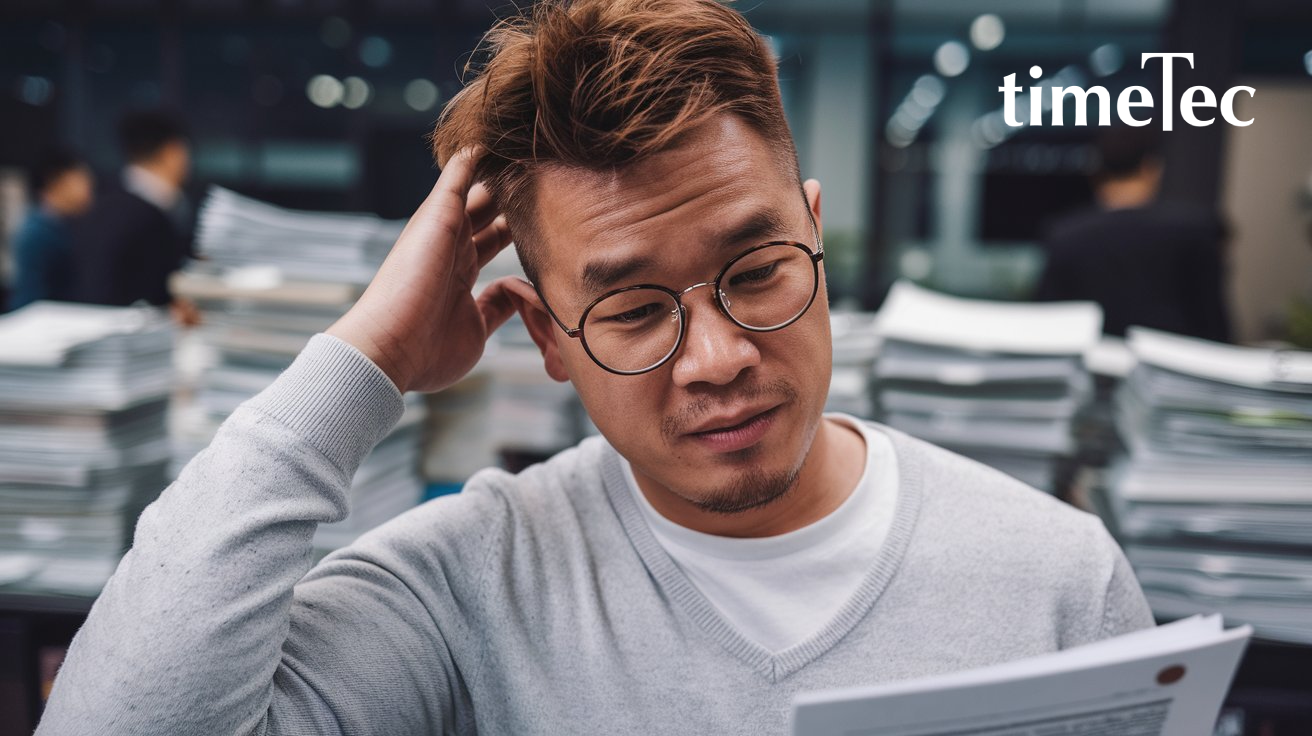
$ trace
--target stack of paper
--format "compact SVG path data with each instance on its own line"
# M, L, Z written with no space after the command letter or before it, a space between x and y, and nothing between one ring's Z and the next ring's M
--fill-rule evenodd
M168 318L152 308L124 308L38 302L0 319L0 498L0 584L24 589L77 593L97 591L129 543L137 515L165 486L169 447L166 426L168 398L172 382L172 331Z
M1076 466L1081 474L1095 479L1123 449L1115 424L1114 413L1115 396L1121 384L1130 373L1136 362L1123 337L1104 335L1084 356L1084 363L1093 381L1093 397L1076 421L1077 455ZM1087 488L1088 483L1077 480L1076 485Z
M498 452L544 457L573 445L587 432L580 402L572 384L556 382L546 374L541 354L528 338L528 332L516 316L499 331L495 342L491 343L480 366L492 375L491 400L488 408L491 444Z
M196 236L198 252L212 264L221 267L243 267L256 263L276 266L288 279L337 283L367 284L379 267L404 226L404 222L383 220L372 215L308 212L285 209L239 195L218 186L212 187L200 211Z
M1114 464L1107 479L1111 511L1154 608L1162 616L1178 616L1203 610L1218 610L1237 621L1252 623L1260 636L1312 643L1312 353L1228 346L1135 327L1127 342L1139 362L1116 396L1116 422L1130 453Z
M872 369L880 348L880 339L875 327L875 314L864 312L842 312L836 311L831 314L831 329L833 350L831 383L825 411L840 412L861 418L871 418L874 414L874 404L871 388Z
M425 478L431 483L454 488L480 469L496 466L516 469L548 457L577 443L584 434L594 431L571 384L553 381L545 372L541 354L528 335L522 321L516 316L494 333L475 369L453 386L428 397L429 417L423 462Z
M385 257L404 224L370 216L289 211L215 187L202 207L198 232L199 251L210 260L197 263L173 278L173 292L191 299L201 308L203 322L197 336L207 357L198 372L191 402L180 414L175 433L176 469L208 445L218 427L239 405L271 384L316 333L325 331L352 306ZM324 552L348 543L361 533L417 504L423 495L420 449L426 410L421 395L407 395L405 415L362 464L353 481L350 517L341 523L321 525L315 537L315 547Z
M1041 489L1053 492L1056 461L1074 454L1073 421L1090 397L1091 383L1081 356L1097 342L1101 324L1101 310L1093 303L1019 304L955 298L927 291L904 281L894 285L875 325L883 341L874 369L876 401L881 419L892 426L984 462Z

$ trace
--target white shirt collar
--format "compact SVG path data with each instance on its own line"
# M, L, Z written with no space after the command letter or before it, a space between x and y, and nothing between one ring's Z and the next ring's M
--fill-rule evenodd
M178 201L181 194L179 189L172 186L159 176L140 166L134 164L126 167L123 173L123 183L127 191L140 197L153 205L166 212L170 211Z

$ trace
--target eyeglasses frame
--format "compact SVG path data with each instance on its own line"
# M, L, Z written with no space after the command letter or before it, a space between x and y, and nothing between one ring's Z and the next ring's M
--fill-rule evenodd
M607 372L618 375L639 375L656 370L669 361L680 349L686 332L687 314L682 297L690 291L706 286L714 286L713 301L721 314L738 327L756 333L766 333L780 330L794 323L807 313L818 293L819 281L819 263L824 257L824 248L813 220L813 231L816 235L816 250L801 242L789 240L778 240L761 243L733 257L722 267L713 280L694 284L678 292L658 284L639 284L618 288L607 292L592 300L583 311L576 328L568 328L551 307L537 284L532 285L550 316L567 336L579 340L586 353L593 362ZM618 294L640 289L654 289L669 295L678 307L679 331L676 341L670 351L649 367L631 371L618 370L606 365L593 354L582 329L591 310L602 301ZM766 328L753 327L742 323L731 314L723 302L723 293L720 285L723 278L737 262L753 253L769 247L786 246L798 247L806 253L813 269L813 288L806 304L797 314L782 324Z

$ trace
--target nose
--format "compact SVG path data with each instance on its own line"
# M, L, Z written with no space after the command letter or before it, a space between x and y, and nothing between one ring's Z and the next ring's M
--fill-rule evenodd
M672 377L676 385L684 387L700 382L716 385L726 385L732 382L744 371L760 363L761 357L750 332L739 327L717 308L713 296L714 284L698 284L684 291L685 335L679 352L673 359ZM689 297L689 291L708 285L713 289L705 291L705 298Z

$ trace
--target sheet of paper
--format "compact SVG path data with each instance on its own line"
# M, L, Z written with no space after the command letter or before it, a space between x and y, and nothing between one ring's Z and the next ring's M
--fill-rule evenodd
M798 695L792 713L792 733L799 736L957 736L1036 736L1059 733L1114 733L1120 736L1194 736L1209 733L1251 632L1247 626L1223 632L1219 616L1195 618L1074 649L977 670L867 688L848 688Z

